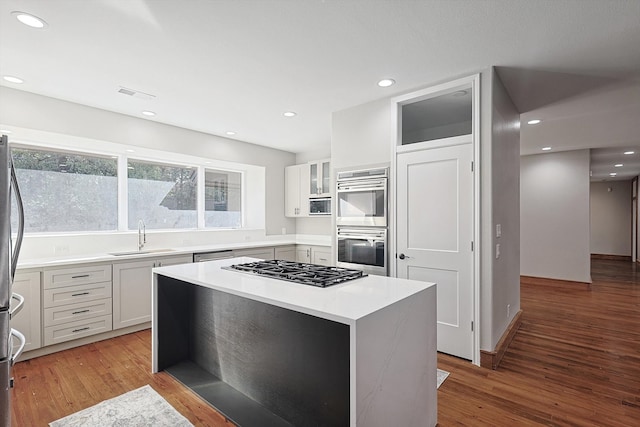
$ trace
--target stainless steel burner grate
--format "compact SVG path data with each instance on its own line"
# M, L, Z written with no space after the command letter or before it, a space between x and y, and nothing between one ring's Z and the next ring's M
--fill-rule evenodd
M238 271L298 283L320 287L325 287L366 276L361 270L325 266L281 260L268 260L241 264L237 264L222 268L228 270Z

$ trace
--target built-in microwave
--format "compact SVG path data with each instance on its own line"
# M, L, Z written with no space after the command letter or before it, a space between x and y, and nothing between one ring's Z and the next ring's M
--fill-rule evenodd
M337 173L337 204L336 225L341 226L368 226L387 227L387 194L388 168L378 168Z
M309 215L331 215L331 200L330 196L325 198L313 198L309 199Z

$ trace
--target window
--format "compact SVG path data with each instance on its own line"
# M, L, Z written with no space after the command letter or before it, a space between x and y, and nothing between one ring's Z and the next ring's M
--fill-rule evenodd
M197 168L171 165L129 159L128 164L128 229L137 229L139 219L144 220L147 229L166 229L197 228Z
M205 169L205 227L230 228L238 228L242 226L241 203L241 189L242 173L234 172Z
M67 152L14 147L12 153L25 210L25 233L117 230L118 206L117 159L113 158ZM13 206L14 211L11 216L13 229L17 229L17 214Z

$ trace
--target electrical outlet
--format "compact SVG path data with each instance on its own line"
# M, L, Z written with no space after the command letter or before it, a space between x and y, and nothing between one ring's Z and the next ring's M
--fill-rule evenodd
M510 318L510 304L507 304L507 318Z
M500 238L502 233L501 230L501 224L496 224L496 238Z
M496 245L495 258L498 259L500 258L500 245L499 243L497 244Z

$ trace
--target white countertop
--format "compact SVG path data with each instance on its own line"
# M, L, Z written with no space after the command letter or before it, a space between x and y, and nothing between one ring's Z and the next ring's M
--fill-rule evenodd
M372 275L328 287L322 288L269 278L236 271L222 270L221 266L257 261L253 258L242 257L222 260L155 268L154 273L174 278L186 282L240 296L319 317L351 325L357 320L436 285L432 283Z
M150 247L144 248L141 252L131 251L125 255L114 255L110 253L101 253L65 256L58 256L49 258L19 259L17 268L21 270L72 265L86 263L109 262L129 261L139 259L154 258L170 256L178 256L188 254L237 249L292 245L299 244L321 246L330 246L330 236L305 236L299 237L295 236L286 238L249 241L241 242L179 247L168 247L163 251Z

